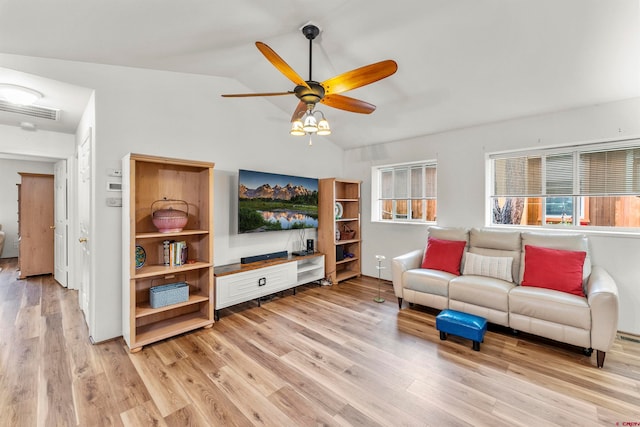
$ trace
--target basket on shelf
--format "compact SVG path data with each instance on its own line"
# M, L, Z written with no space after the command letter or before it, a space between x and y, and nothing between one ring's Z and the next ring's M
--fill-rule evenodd
M354 239L355 235L355 230L352 230L348 225L344 224L342 225L342 229L340 232L340 240L349 240Z
M160 233L181 232L188 222L188 213L189 207L186 201L182 200L162 198L164 199L154 201L151 206L151 218L154 225ZM156 203L161 203L169 204L169 208L157 209L153 209ZM182 203L185 207L185 210L176 209L172 206L172 202Z
M189 301L189 285L185 282L179 282L177 283L173 283L151 287L150 290L150 304L152 308L158 308L173 304Z

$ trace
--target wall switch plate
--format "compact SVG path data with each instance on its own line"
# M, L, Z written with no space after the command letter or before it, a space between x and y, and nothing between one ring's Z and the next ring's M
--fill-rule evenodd
M108 176L117 177L122 177L122 170L120 169L107 169L107 174Z
M122 198L110 197L112 198L106 198L106 205L110 207L122 207Z

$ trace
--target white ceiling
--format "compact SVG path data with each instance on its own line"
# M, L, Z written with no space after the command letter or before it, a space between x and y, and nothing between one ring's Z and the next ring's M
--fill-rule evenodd
M402 139L454 129L640 96L640 0L323 0L220 1L208 0L70 0L52 1L30 0L0 0L0 52L4 53L176 71L235 78L247 87L247 92L277 92L291 90L295 86L264 58L253 43L258 40L266 43L303 77L308 78L308 43L299 29L310 20L323 30L314 43L312 79L322 81L346 71L385 59L394 59L400 68L394 76L344 94L378 106L372 115L362 115L320 106L333 126L332 141L345 148ZM40 123L39 128L73 133L90 94L90 88L78 88L0 68L0 82L34 78L26 84L47 94L40 104L63 109L63 121L51 127ZM298 100L292 96L264 98L281 109L283 122L288 122ZM0 123L17 124L15 115L0 114ZM223 99L231 104L257 102L252 98ZM230 91L222 86L213 97Z

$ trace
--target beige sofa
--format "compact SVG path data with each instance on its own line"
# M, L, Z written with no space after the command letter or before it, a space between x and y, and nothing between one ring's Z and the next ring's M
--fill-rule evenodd
M395 294L401 309L404 301L440 309L451 309L482 316L489 322L584 348L585 354L590 355L593 349L597 350L597 366L602 368L606 353L611 346L617 333L618 311L618 292L615 282L603 268L591 265L587 237L580 234L512 231L508 230L429 227L428 236L441 240L466 242L460 264L461 275L435 269L421 268L425 249L418 249L392 259L392 277ZM521 286L524 277L526 248L531 246L568 251L586 251L582 272L582 286L583 296L552 289L537 287L529 280L526 286ZM474 263L478 260L508 261L511 265L511 280L504 276L507 266L503 266L502 278L495 278L495 272L473 270L464 263L471 259ZM533 265L531 260L535 249L530 249L529 265ZM466 270L476 274L465 274L465 266L470 268Z

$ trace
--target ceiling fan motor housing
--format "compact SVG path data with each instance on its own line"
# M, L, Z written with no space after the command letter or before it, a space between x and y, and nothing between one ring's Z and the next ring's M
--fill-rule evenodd
M324 98L325 92L324 87L320 83L313 81L307 81L308 87L303 86L299 85L294 88L294 91L297 97L303 102L307 104L315 104Z

